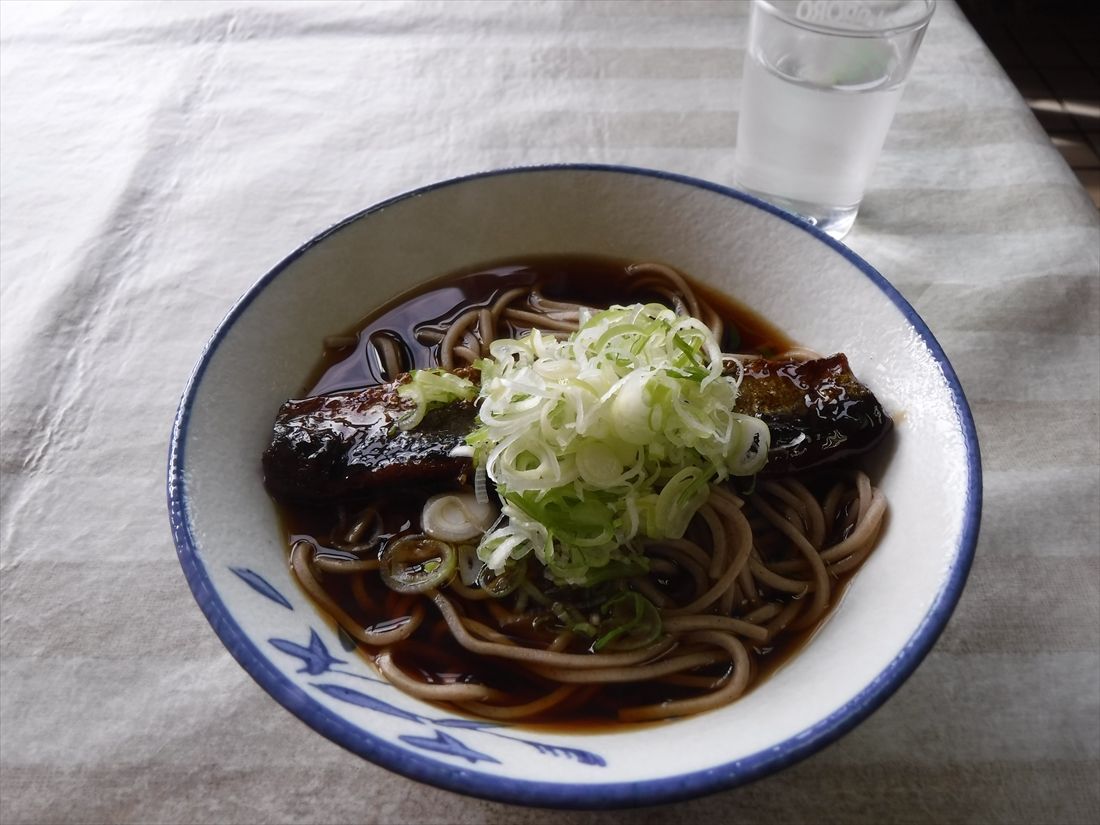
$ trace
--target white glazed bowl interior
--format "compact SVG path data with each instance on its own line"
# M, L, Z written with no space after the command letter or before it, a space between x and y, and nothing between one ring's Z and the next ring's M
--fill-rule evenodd
M887 698L913 670L937 637L958 598L972 556L980 506L980 470L972 420L953 371L922 321L878 273L843 246L780 212L733 191L691 179L643 170L586 166L511 170L451 181L391 200L343 222L293 254L245 295L216 332L185 393L173 436L169 484L170 512L180 557L197 599L228 648L264 688L316 730L380 765L440 787L511 802L569 807L599 807L668 801L739 784L800 759L849 729ZM431 278L484 262L549 253L591 254L668 263L748 304L800 342L821 352L847 352L856 375L870 385L898 423L878 480L890 501L889 521L877 549L855 577L841 603L802 651L739 702L720 710L672 722L586 734L477 726L372 680L365 662L343 648L336 633L289 577L280 526L262 485L259 462L279 404L299 392L326 335L344 330L381 304Z

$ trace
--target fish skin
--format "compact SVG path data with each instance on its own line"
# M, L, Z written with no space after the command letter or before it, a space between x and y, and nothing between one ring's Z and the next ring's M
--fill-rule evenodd
M471 460L449 455L476 426L476 408L472 402L455 402L428 412L416 429L400 430L396 421L415 406L397 394L398 382L286 402L279 411L263 461L266 488L278 499L322 501L357 494L376 487L460 481L471 469ZM760 475L775 476L812 469L871 449L889 430L892 423L871 391L854 377L843 353L807 361L754 359L745 361L736 412L760 417L772 431L769 458Z
M471 402L457 402L427 412L420 424L412 430L400 430L396 421L416 406L396 393L399 382L286 402L279 410L270 441L262 460L267 490L278 499L326 500L354 494L383 485L401 486L449 479L459 481L470 469L472 460L449 455L475 427L476 410Z
M839 353L824 358L808 360L786 360L751 359L742 363L743 377L735 411L759 417L770 427L771 441L767 463L759 475L775 476L810 470L866 451L874 447L891 429L892 422L870 389L856 379L845 355Z

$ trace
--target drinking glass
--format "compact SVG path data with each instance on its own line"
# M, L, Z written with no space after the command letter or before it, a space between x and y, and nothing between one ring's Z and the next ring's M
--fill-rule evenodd
M835 238L843 238L850 230L892 120L907 77L935 8L935 0L753 0L744 70L735 159L735 178L741 189L802 216Z

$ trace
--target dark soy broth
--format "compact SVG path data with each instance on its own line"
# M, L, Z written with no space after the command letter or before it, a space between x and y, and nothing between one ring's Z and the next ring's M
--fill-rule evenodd
M639 302L668 303L661 295L633 288L627 262L588 256L535 256L472 268L433 281L389 303L345 333L331 336L318 365L303 387L303 397L374 385L389 380L371 342L375 336L387 336L401 350L405 368L438 367L438 344L425 342L424 330L443 326L471 307L487 307L508 290L540 285L545 298L575 301L596 307ZM540 697L554 687L506 660L478 656L462 648L454 639L433 604L420 600L427 617L411 637L391 647L394 661L407 673L429 683L481 682L506 691L517 704ZM319 554L348 557L343 551L332 549L330 542L366 505L374 505L382 515L384 537L418 531L421 505L428 496L443 491L436 485L429 490L412 487L386 491L335 506L278 505L289 543L305 538L317 545ZM553 708L549 715L525 720L520 724L592 729L615 723L616 709L693 695L696 691L658 682L581 687L571 698ZM382 629L408 616L417 597L391 592L373 572L359 575L332 575L322 579L325 589L361 626ZM698 283L688 281L697 294L704 297L726 323L722 351L769 355L787 350L795 344L771 324L736 301ZM753 648L754 684L804 644L816 628L787 633L770 649ZM512 625L507 633L518 640L548 643L555 637L552 630L525 622ZM497 627L494 600L461 602L466 616ZM527 329L513 325L498 331L498 337L519 336ZM828 477L805 480L812 487L828 483ZM843 591L842 584L833 589L834 605ZM723 675L727 664L709 671L716 677ZM583 652L587 643L582 640L571 652ZM360 644L360 650L369 656L372 651Z
M325 348L319 366L309 377L303 389L305 395L316 395L378 384L387 380L369 342L375 335L386 335L405 347L409 367L424 368L439 366L438 345L423 343L416 333L445 325L472 307L487 307L508 290L540 284L546 298L574 301L596 307L643 302L668 303L664 296L633 287L628 262L589 256L531 256L523 260L485 265L439 278L390 302L342 335L333 335L330 341L347 345ZM793 346L793 342L769 322L735 300L697 282L689 281L697 293L706 299L727 324L722 351L764 354L779 352ZM511 333L519 335L527 328L512 326Z

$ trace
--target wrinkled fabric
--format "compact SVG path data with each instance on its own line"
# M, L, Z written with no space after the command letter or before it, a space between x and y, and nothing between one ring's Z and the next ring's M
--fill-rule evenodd
M994 60L952 2L940 2L848 244L890 279L925 318L952 360L975 412L985 468L985 508L976 562L957 612L931 655L887 705L840 742L776 776L708 798L629 813L554 813L478 801L420 785L365 762L311 731L267 696L228 655L191 598L173 551L163 499L167 440L178 398L208 336L237 296L301 241L367 205L423 184L489 168L548 162L601 162L654 167L730 184L746 23L745 4L701 2L11 3L0 6L0 420L0 818L5 823L425 822L486 823L844 822L1090 822L1100 818L1100 240L1096 210Z

